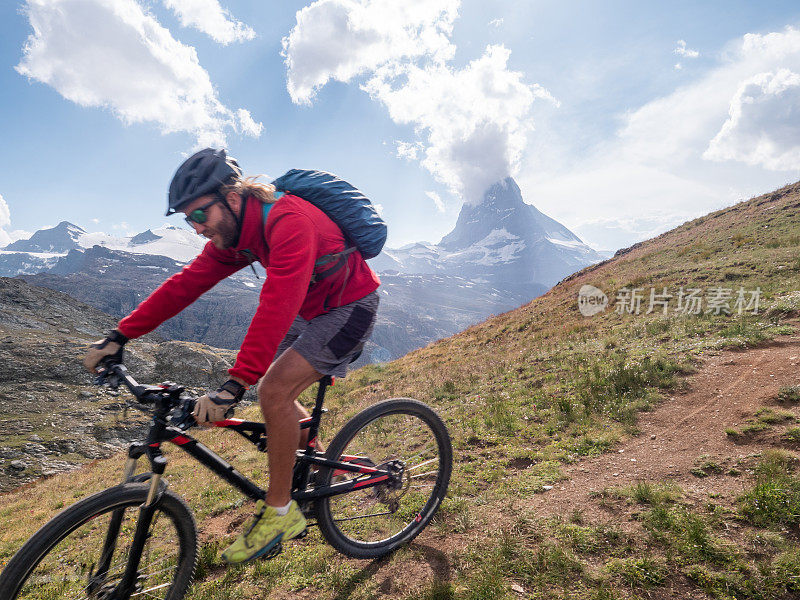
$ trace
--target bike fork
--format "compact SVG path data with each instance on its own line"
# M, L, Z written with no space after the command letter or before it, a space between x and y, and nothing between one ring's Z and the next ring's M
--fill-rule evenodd
M104 583L108 573L113 555L116 549L116 544L120 529L124 512L124 508L113 511L109 523L109 528L106 535L97 569L90 576L87 591L91 594L95 593ZM131 480L135 472L136 466L138 459L141 455L142 451L140 446L134 445L129 450L123 474L123 484Z
M116 598L122 600L128 598L135 589L140 561L145 544L149 537L149 532L162 490L161 481L166 465L166 459L158 453L152 452L150 457L152 466L152 474L150 480L150 488L145 503L139 507L139 515L124 574L118 587Z

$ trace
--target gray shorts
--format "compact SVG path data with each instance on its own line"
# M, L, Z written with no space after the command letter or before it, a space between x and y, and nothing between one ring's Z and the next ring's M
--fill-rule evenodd
M341 378L345 376L348 364L359 353L370 336L375 323L379 301L378 293L374 292L359 300L333 309L308 321L298 315L280 344L275 356L275 360L288 348L292 348L302 356L320 373Z

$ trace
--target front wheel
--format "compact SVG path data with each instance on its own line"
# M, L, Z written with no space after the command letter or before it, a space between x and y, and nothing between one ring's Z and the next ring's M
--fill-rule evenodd
M326 540L340 552L355 558L374 558L387 554L416 537L430 521L446 494L452 468L452 446L446 426L435 412L425 404L412 399L396 398L376 404L353 417L333 439L326 454L330 460L349 462L391 470L397 475L392 482L354 490L345 494L319 499L315 504L318 525ZM342 472L329 468L321 468L317 479L322 486L344 480L365 477L357 473Z
M197 536L194 518L186 503L172 492L166 491L158 502L138 569L136 582L130 595L120 594L117 588L124 572L141 505L145 502L150 487L149 483L127 483L105 490L78 502L59 514L41 528L12 558L0 576L0 597L4 600L44 600L67 599L96 600L138 598L144 599L181 600L191 582L197 554Z

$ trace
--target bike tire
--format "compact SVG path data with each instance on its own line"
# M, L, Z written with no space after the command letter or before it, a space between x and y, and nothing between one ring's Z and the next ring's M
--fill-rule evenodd
M345 555L361 559L382 557L414 539L428 524L438 509L446 494L452 470L452 448L449 434L443 421L432 409L423 403L409 398L394 398L373 405L351 418L332 440L325 456L332 460L344 460L341 456L352 456L354 451L361 456L371 456L370 461L376 465L392 460L410 460L416 464L404 464L403 485L409 485L393 507L391 495L398 490L365 487L340 495L315 500L315 513L320 530L329 544ZM318 475L319 486L331 485L335 469L322 467ZM363 510L380 510L383 502L388 513L371 513L385 517L381 522L377 517L351 516L352 512ZM430 490L408 494L413 478L420 478L421 488ZM428 472L411 473L423 466ZM429 471L435 465L436 471Z
M82 500L64 510L48 522L31 537L10 560L0 576L0 597L4 600L17 600L47 597L48 592L53 597L71 597L53 590L47 592L45 587L78 586L78 577L70 581L68 568L87 570L85 560L80 553L91 553L90 542L104 535L107 528L102 517L122 508L124 517L130 508L132 516L146 500L150 487L148 483L125 483L100 492ZM175 539L156 541L171 546L177 543L178 549L171 583L162 584L156 593L149 594L138 592L130 597L160 597L166 600L179 600L183 598L193 577L197 556L197 533L195 521L191 510L179 496L167 489L157 501L156 516L165 515L176 531ZM75 551L67 545L63 548L66 556L77 558L51 558L56 565L54 574L48 574L47 565L42 562L74 532ZM119 546L124 534L131 533L123 524L116 551L122 562L125 551ZM40 566L43 570L41 584L30 577ZM78 598L89 598L87 591L76 588ZM158 521L154 519L151 536ZM55 580L62 576L61 582ZM168 578L169 574L160 576Z

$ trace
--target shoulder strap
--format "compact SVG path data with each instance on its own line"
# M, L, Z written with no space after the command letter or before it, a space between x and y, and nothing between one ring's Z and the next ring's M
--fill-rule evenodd
M357 249L353 246L346 246L344 250L340 252L321 256L315 262L315 268L325 266L331 263L336 263L328 268L320 272L313 273L310 283L312 285L332 275L344 266L347 261L347 256ZM264 203L262 210L262 226L261 230L265 245L267 245L264 231L268 215L275 203ZM283 197L283 192L275 192L275 198Z

